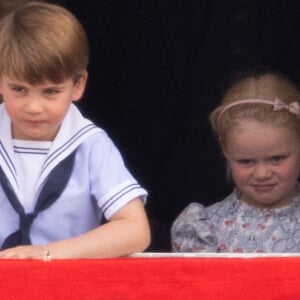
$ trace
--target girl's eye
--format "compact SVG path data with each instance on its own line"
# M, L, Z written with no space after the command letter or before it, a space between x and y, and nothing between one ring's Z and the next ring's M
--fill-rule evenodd
M279 156L275 156L271 157L271 162L278 163L282 161L285 157L281 155L277 155Z
M240 159L242 160L238 160L238 162L239 164L247 166L252 164L253 162L253 160L249 159Z

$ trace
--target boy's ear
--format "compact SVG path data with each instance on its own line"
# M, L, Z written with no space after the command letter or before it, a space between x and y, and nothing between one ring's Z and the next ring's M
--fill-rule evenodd
M2 93L2 79L0 76L0 104L1 104L3 100Z
M83 95L84 92L86 87L88 76L88 72L85 70L78 80L77 80L74 85L73 98L72 96L73 101L77 101L80 100Z

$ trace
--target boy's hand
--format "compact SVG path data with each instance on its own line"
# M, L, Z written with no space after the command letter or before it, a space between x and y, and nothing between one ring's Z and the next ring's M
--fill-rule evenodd
M11 248L1 251L0 252L0 259L34 259L47 260L51 260L51 257L49 252L45 246L33 246L29 245L27 246L20 246Z

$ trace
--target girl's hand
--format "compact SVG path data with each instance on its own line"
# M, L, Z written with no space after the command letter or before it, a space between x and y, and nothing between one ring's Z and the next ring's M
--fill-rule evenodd
M33 246L30 245L26 246L20 246L12 248L7 249L2 251L0 251L0 259L32 259L47 260L51 260L50 252L49 252L45 246Z

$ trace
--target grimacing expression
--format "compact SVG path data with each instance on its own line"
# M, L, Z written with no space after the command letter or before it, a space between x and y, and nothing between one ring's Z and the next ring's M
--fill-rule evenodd
M283 206L291 202L296 193L296 185L298 180L300 169L300 142L296 132L290 129L265 124L259 121L251 120L244 120L230 130L226 137L226 143L223 147L223 151L228 163L231 173L234 182L241 194L241 199L253 206L274 208Z

